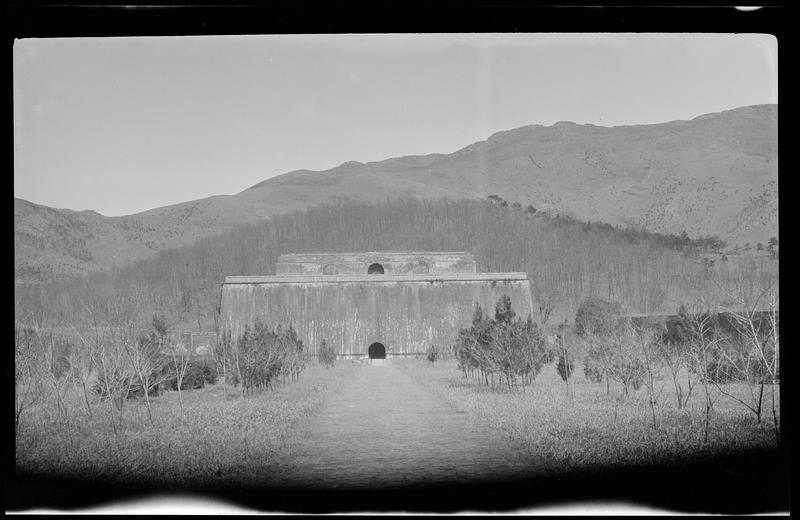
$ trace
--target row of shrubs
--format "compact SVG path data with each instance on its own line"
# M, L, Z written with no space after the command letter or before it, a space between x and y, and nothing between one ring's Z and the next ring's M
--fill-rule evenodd
M295 331L291 326L286 329L278 328L272 331L257 319L253 326L246 325L243 334L237 338L234 349L228 330L224 333L217 346L217 359L223 370L227 382L241 386L244 392L249 392L271 388L280 380L297 380L308 363L308 357L302 341L298 339Z
M641 356L631 351L649 335L659 357L679 354L689 370L719 383L740 380L744 371L733 363L736 339L725 329L718 316L694 316L681 309L676 320L668 327L647 331L623 317L621 305L599 299L586 300L578 309L573 330L565 323L560 326L556 344L548 344L539 326L529 319L523 320L516 316L507 295L497 301L493 320L486 316L480 306L476 306L470 327L460 330L451 350L465 376L476 378L487 384L494 384L496 377L511 387L520 381L523 386L532 382L543 366L556 361L556 369L561 379L569 380L574 374L576 350L564 347L566 336L573 331L584 340L583 356L583 372L587 380L596 383L619 381L627 393L629 387L638 391L648 370ZM218 375L225 375L226 382L241 386L245 392L272 387L279 380L296 380L307 364L308 356L293 328L271 330L257 320L252 327L247 325L233 347L229 332L223 335L217 344L214 359L194 358L190 360L181 384L181 390L201 388L206 384L215 384ZM171 359L164 357L146 380L154 383L147 389L151 396L166 390L177 390L178 380L176 368ZM142 347L162 345L167 341L165 325L156 319L151 332L140 339ZM144 390L139 377L114 375L113 380L129 389L128 397L144 396ZM698 333L706 343L717 345L704 354L705 370L699 370L696 359L689 355L691 346L698 341ZM325 367L332 367L337 357L336 349L323 340L318 348L318 359ZM431 345L425 356L431 363L439 360L447 353ZM107 394L105 376L101 373L93 386L100 396ZM755 371L759 371L759 359L747 359ZM698 332L696 325L700 320L711 325ZM721 335L725 335L724 341L715 341Z
M106 373L100 369L91 389L105 399L111 395L119 399L123 396L130 398L145 397L145 384L148 396L157 396L167 390L178 390L179 379L181 391L201 388L208 384L215 384L220 376L224 376L226 383L241 387L244 393L273 387L277 381L297 380L307 364L307 355L293 328L271 330L258 320L252 327L246 326L242 335L233 343L229 332L224 333L217 342L212 356L197 356L187 352L181 352L176 359L166 326L161 318L155 317L150 330L138 339L138 353L149 360L146 366L151 367L141 378L130 366L114 364ZM335 350L331 353L335 360Z
M525 321L518 318L511 307L511 302L509 296L503 296L497 301L494 320L485 316L480 306L476 306L471 326L460 331L452 349L460 370L467 376L476 377L487 384L493 384L496 376L504 381L506 385L513 386L519 378L523 386L532 382L543 366L553 361L552 351L548 348L542 331L530 318ZM438 357L438 354L429 352L429 357Z
M588 299L578 308L573 329L565 322L559 327L555 343L548 344L540 328L529 320L524 321L516 317L508 297L504 296L497 301L494 319L489 319L477 304L470 327L460 331L452 347L452 352L465 376L477 377L482 383L493 384L495 375L512 387L519 378L524 386L534 379L544 365L556 362L556 371L565 382L573 376L577 360L582 360L584 377L592 383L618 381L626 392L639 389L647 377L649 362L652 367L668 364L684 366L693 374L712 383L720 384L738 381L766 381L769 377L762 359L755 356L742 337L723 315L691 314L682 307L674 319L666 325L636 323L624 316L620 304L599 299ZM427 353L428 360L434 362L442 355L432 346ZM764 336L765 356L770 357L770 338ZM705 345L701 356L697 351L698 345Z
M109 393L120 398L125 395L128 399L144 397L146 384L148 396L157 396L168 390L178 390L179 384L181 391L201 388L208 384L214 384L218 378L218 370L214 360L203 356L198 356L173 343L164 319L157 315L153 317L150 329L139 335L134 356L140 361L139 368L143 373L142 377L134 371L134 367L116 363L111 364L108 374L100 367L97 377L92 385L92 390L104 399L109 397Z
M584 360L584 374L589 381L599 383L610 378L621 382L625 388L639 388L645 376L646 367L642 357L631 352L631 347L646 341L650 341L656 362L679 364L695 375L711 383L722 384L749 380L758 382L770 379L762 359L752 350L751 338L743 336L726 314L706 312L691 314L681 305L676 316L661 324L634 323L623 316L619 303L590 298L579 307L575 321L575 332L589 344ZM768 325L755 322L755 330L760 331L764 357L770 358L774 347Z
M214 361L204 357L198 357L189 360L180 385L181 391L199 389L217 382L218 374ZM108 398L108 385L121 385L128 390L126 396L130 399L144 397L144 390L143 385L139 377L133 374L124 375L116 373L106 382L106 375L101 370L92 386L93 391L102 398ZM165 357L159 364L159 368L152 371L148 379L151 383L148 389L149 396L158 396L164 391L173 391L178 390L178 383L177 370L173 361Z

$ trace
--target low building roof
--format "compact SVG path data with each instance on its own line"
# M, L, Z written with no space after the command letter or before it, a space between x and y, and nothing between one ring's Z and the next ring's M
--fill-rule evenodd
M238 284L267 284L290 283L377 283L410 282L485 281L528 280L527 272L507 272L505 273L449 273L427 274L375 274L345 275L276 275L254 276L227 276L224 281L225 285Z

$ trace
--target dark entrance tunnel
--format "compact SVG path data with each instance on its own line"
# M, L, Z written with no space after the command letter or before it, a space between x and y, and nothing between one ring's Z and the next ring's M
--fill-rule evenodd
M378 263L372 263L368 268L368 273L366 274L384 274L384 269L382 265Z
M384 345L377 342L370 345L368 349L368 355L370 359L386 359L386 351Z

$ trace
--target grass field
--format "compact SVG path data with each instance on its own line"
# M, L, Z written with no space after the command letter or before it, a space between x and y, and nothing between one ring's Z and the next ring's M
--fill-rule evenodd
M529 500L572 500L579 494L589 501L598 497L635 498L664 507L691 510L739 512L778 511L788 507L788 475L780 465L770 414L772 406L767 392L763 422L757 425L753 414L727 396L717 396L708 443L704 439L704 411L702 391L697 387L686 409L677 410L670 380L658 380L655 429L644 387L621 402L614 398L621 390L612 385L610 398L604 384L591 384L576 370L571 400L553 365L545 366L534 383L523 390L493 389L465 378L452 361L390 360L423 389L468 415L470 421L483 422L516 442L509 443L531 467L531 481L499 484L486 496L468 491L461 499L486 500L481 507L496 508L501 495L503 506ZM238 390L218 384L183 393L183 412L176 392L168 392L152 400L155 425L150 425L143 399L127 401L124 423L116 436L108 419L108 402L94 399L94 418L88 418L76 394L64 419L47 406L31 409L19 424L16 440L16 470L23 480L15 484L17 503L40 504L45 498L54 504L83 503L136 490L177 491L190 490L220 492L233 501L257 501L269 510L280 506L290 512L316 507L326 511L342 496L283 489L281 479L292 472L306 421L323 408L329 396L340 391L356 375L357 365L340 360L331 370L312 363L297 382L242 398ZM391 506L404 510L420 495L379 494L373 489L349 499L355 511L368 502L378 511ZM453 507L453 495L428 488L427 500ZM760 457L755 464L730 463L730 457L748 453ZM658 473L649 469L688 465L689 469ZM725 389L743 397L746 387L733 384ZM465 449L453 448L463 462ZM397 449L414 449L414 443Z
M339 363L330 371L314 363L305 370L298 382L279 387L275 390L242 397L236 388L224 389L220 383L197 390L183 392L183 413L180 406L178 392L167 392L152 400L154 427L149 423L143 399L127 401L124 424L116 436L108 419L108 402L95 402L93 419L80 410L80 399L73 399L68 419L57 419L44 408L35 409L21 421L16 440L16 471L66 479L84 479L99 482L122 482L167 487L189 484L194 487L246 484L268 484L287 453L291 452L292 437L290 433L298 420L312 413L328 395L344 383L354 367L349 363Z
M77 396L69 404L74 408L61 420L45 407L34 409L21 421L16 440L17 470L66 478L121 480L157 485L168 485L269 484L292 449L292 429L298 420L314 412L326 396L340 388L356 368L350 363L340 361L330 371L312 363L298 382L247 397L219 383L199 390L183 392L183 413L175 391L152 399L154 426L149 423L143 399L127 401L123 426L115 436L108 418L108 403L95 401L93 419L86 415ZM464 378L452 360L433 364L419 360L392 360L394 364L445 401L485 422L526 447L543 474L588 470L606 470L616 466L691 463L692 459L776 447L772 423L770 393L766 392L762 422L757 424L754 415L729 397L718 395L711 417L708 443L704 439L704 402L701 389L696 387L686 408L678 410L669 379L657 381L656 428L644 388L619 401L620 389L613 386L607 397L605 384L591 384L576 369L570 398L553 365L545 366L534 383L524 390L493 389ZM745 398L745 385L728 385L728 391Z
M656 410L657 428L653 428L652 415L644 387L620 403L615 397L621 391L612 384L610 397L606 395L606 384L593 384L585 380L578 369L574 375L572 399L568 399L565 385L556 372L554 365L544 367L534 383L523 391L493 389L464 378L453 360L431 363L419 360L396 363L420 383L458 408L482 418L512 438L525 444L544 474L561 474L577 471L605 470L622 466L688 464L707 456L738 454L746 451L775 448L776 439L772 424L770 397L765 391L763 421L758 425L754 414L729 397L719 396L712 410L708 443L704 441L705 406L701 388L696 387L686 409L677 408L670 380L664 379L656 382ZM727 385L726 390L744 399L746 387L742 385Z

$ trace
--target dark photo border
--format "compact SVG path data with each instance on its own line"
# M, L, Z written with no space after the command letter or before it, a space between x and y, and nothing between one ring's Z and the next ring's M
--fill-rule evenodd
M9 165L13 173L13 133L12 48L16 38L338 33L572 32L763 33L775 35L779 46L779 70L790 71L790 15L784 7L766 7L748 12L729 7L538 7L516 3L468 5L456 4L372 3L365 5L347 4L240 6L7 6L5 19L6 95ZM504 512L582 503L622 503L671 511L710 513L769 513L789 511L791 423L786 419L782 425L783 445L774 451L745 453L694 461L690 464L670 467L625 468L601 473L566 475L561 479L495 482L461 486L433 486L334 492L311 489L254 489L238 488L193 490L197 496L263 511L315 513L370 511L427 512L488 511ZM7 511L38 509L75 510L177 490L165 490L124 482L116 483L54 479L44 475L21 474L16 471L13 420L14 375L12 351L8 347L5 368L6 397L5 496ZM780 91L790 93L781 100L781 112L790 114L794 89L788 85L789 73L779 75ZM791 138L786 116L779 119L780 148L787 149ZM781 394L782 404L790 394L791 381L785 378ZM791 171L791 156L781 160L781 172ZM779 178L781 193L790 190L784 175ZM782 350L782 365L792 367L789 355Z

